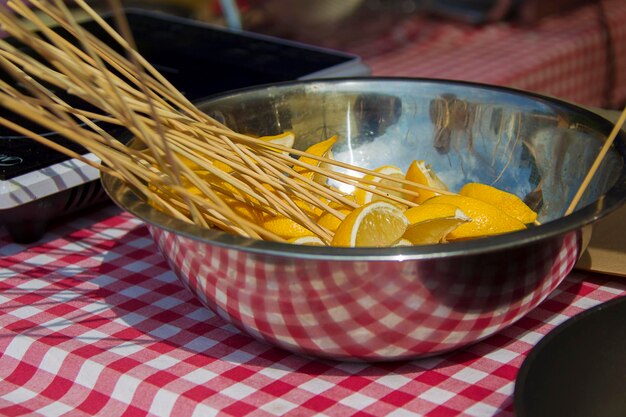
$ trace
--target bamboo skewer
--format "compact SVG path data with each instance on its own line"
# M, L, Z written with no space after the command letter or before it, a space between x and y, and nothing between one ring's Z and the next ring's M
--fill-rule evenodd
M0 6L0 25L17 40L32 49L41 59L26 54L0 39L0 64L23 88L17 88L0 79L0 104L51 131L57 132L96 155L103 163L97 163L9 120L0 118L0 124L67 155L82 161L130 184L147 200L178 219L207 227L215 227L245 236L282 242L286 241L230 207L232 202L244 203L264 216L283 216L305 227L328 244L333 235L314 221L303 208L303 204L332 214L341 220L346 216L329 202L353 208L358 207L345 194L327 184L318 183L303 171L361 189L405 206L416 205L408 199L420 194L405 187L408 186L442 194L454 194L328 158L266 141L233 131L198 109L134 49L131 34L123 15L117 16L119 32L108 24L82 0L74 2L122 48L120 53L81 27L62 0L31 0L27 6L23 0L10 0L7 4L12 11ZM600 153L568 210L568 215L575 208L626 117L626 110ZM103 129L99 123L108 123L126 128L135 141L136 148L121 143ZM33 8L49 17L72 37L72 42L48 27ZM53 89L59 89L79 99L78 105L73 105ZM232 172L221 170L220 164L229 166ZM363 176L343 173L339 169L355 172ZM303 157L318 162L314 164L304 162ZM36 36L26 21L39 32Z
M596 172L612 145L626 120L626 106L621 113L611 132L586 175L565 213L565 215L571 214L575 209L594 176Z

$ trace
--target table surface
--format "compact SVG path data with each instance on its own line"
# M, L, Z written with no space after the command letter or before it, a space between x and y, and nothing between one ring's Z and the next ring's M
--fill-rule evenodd
M26 246L13 243L5 233L0 236L0 416L120 415L139 416L302 416L311 415L334 416L513 416L514 381L524 358L541 337L563 321L595 305L626 294L626 279L573 271L546 301L512 326L483 341L456 352L419 360L377 364L335 362L298 356L251 339L199 304L170 271L141 222L112 206L108 205L54 227L41 242Z
M54 226L42 241L29 245L14 244L5 231L0 229L0 415L5 416L211 416L307 416L513 416L514 379L526 355L546 333L565 320L604 301L626 295L626 279L574 270L549 298L520 321L484 341L452 353L426 359L379 364L329 362L295 355L251 339L200 305L178 281L156 249L145 227L138 221L109 204ZM593 69L603 71L604 55L594 53L602 39L576 36L592 29L591 8L574 13L568 24L554 19L530 32L499 25L489 28L471 29L448 25L404 26L403 40L412 35L416 44L387 50L388 40L361 50L376 75L433 76L469 79L541 91L592 106L606 104L603 87L586 76ZM507 63L511 55L497 53L495 46L512 50L498 40L505 37L541 50L558 32L563 45L554 53L538 53L518 67ZM461 51L457 45L470 39L476 41L474 48L489 45L490 71L471 66L468 60L477 49ZM626 71L617 75L614 99L626 97ZM616 8L610 21L624 22L626 3L608 0ZM626 37L625 25L615 25L615 38Z

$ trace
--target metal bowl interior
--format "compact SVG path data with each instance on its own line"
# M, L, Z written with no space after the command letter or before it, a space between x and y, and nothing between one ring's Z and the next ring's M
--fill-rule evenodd
M368 168L389 164L405 169L413 159L426 160L453 191L470 181L486 183L517 194L539 212L540 227L484 239L440 245L386 248L336 248L299 246L255 240L185 224L151 208L127 186L109 176L103 176L103 185L116 204L145 221L162 252L183 283L211 309L256 338L297 352L338 359L391 360L436 354L483 339L516 321L545 298L571 270L581 250L583 228L617 208L626 199L625 144L624 134L618 137L572 216L563 214L611 130L612 124L591 112L554 99L504 88L438 80L366 78L293 82L229 92L201 103L199 107L237 132L255 135L272 135L288 130L296 133L296 147L302 149L336 134L339 139L333 153L335 158Z

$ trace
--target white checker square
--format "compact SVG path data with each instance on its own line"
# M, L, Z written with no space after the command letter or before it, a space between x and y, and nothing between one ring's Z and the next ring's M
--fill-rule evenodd
M35 339L31 338L27 336L20 336L12 339L9 344L4 350L3 354L16 359L21 360L23 356L28 350L31 344L35 343Z
M180 360L167 355L163 354L152 359L144 363L146 365L159 370L164 370L172 367L180 363Z
M151 291L151 290L152 289L137 285L133 285L126 288L125 288L119 292L120 294L130 298L138 298L147 293Z
M573 305L577 307L585 310L590 308L593 307L599 303L599 301L597 300L592 299L583 297L574 301L572 304Z
M56 417L64 415L72 411L73 407L59 402L54 402L47 405L37 410L39 414L48 417Z
M95 277L91 278L90 279L90 283L102 288L107 286L115 282L117 282L120 280L117 278L115 278L105 274L102 274Z
M181 377L181 378L196 384L204 384L214 379L220 375L216 373L203 368L198 368Z
M189 342L185 343L184 348L190 350L194 352L202 352L214 346L218 343L216 340L202 336L200 336L195 338Z
M267 403L259 408L273 415L278 416L282 416L297 407L298 405L280 398L276 398L276 399Z
M211 417L219 415L220 411L216 409L209 406L205 404L199 403L196 407L193 412L192 417Z
M71 277L84 272L87 269L80 266L74 264L56 269L55 272L66 277Z
M126 374L121 374L119 377L111 394L111 398L119 401L125 404L130 404L134 396L135 392L141 382L142 381L138 379Z
M215 314L207 308L200 307L195 310L187 314L186 313L186 317L195 321L207 321L215 317Z
M498 362L503 364L507 364L516 359L519 355L519 353L503 348L501 348L488 353L484 357Z
M169 325L170 324L165 324L149 332L152 335L158 338L162 339L166 339L173 336L181 331L181 329L177 327Z
M60 369L64 361L68 354L69 353L61 349L55 347L51 347L45 354L41 360L39 367L52 375L56 375Z
M91 313L95 313L110 312L111 308L111 306L102 301L94 301L94 302L82 305L80 308L81 311L83 311Z
M258 373L268 377L274 380L278 380L282 378L287 375L291 374L294 370L290 368L286 369L283 369L276 367L280 364L275 364L274 366L262 368L258 368Z
M161 388L156 394L153 399L150 409L150 414L157 416L161 416L166 417L172 416L172 410L175 404L179 397L176 393L169 391L165 389Z
M464 414L470 416L480 417L485 416L489 416L496 415L498 409L494 407L484 403L476 403L465 410Z
M224 389L220 389L220 393L236 400L241 400L255 392L256 392L256 389L245 384L240 382L238 382Z
M515 384L515 382L509 382L504 385L496 390L495 392L508 396L512 396L514 392Z
M124 269L129 271L136 272L140 272L153 266L152 265L152 264L141 261L136 261L124 265Z
M388 417L423 417L423 414L414 413L414 412L400 408L398 408L385 415Z
M60 291L50 295L48 298L53 299L58 302L69 302L85 296L71 290L63 290L65 291Z
M329 382L318 378L314 378L307 381L299 385L298 388L304 390L313 394L318 395L334 387L336 385Z
M489 376L489 374L485 372L475 369L467 368L463 368L458 372L453 375L453 378L470 384L474 384L479 381Z
M419 398L429 401L436 404L440 404L446 402L452 398L457 394L435 387L433 387L419 395Z
M388 375L383 375L377 378L376 379L376 383L383 385L393 390L396 390L412 381L413 380L402 375L396 374L386 374Z
M145 248L150 246L153 244L153 240L149 238L141 237L136 239L135 239L128 242L125 244L128 246L136 248Z
M95 386L98 379L101 373L104 368L104 366L96 362L88 360L84 362L79 371L75 379L76 382L85 387L91 389Z
M364 395L357 392L346 397L341 399L339 402L344 405L348 406L357 410L363 409L369 406L377 401L376 399Z
M532 331L527 331L517 340L522 341L531 345L536 345L544 336L544 335L538 332Z
M41 312L42 311L38 308L34 307L31 305L28 305L21 307L14 310L10 312L10 315L16 317L23 319L25 319L33 316Z
M162 273L153 277L155 280L166 283L171 283L176 282L179 280L178 279L174 273L170 270L167 270Z
M161 298L155 302L154 301L153 305L163 309L166 310L174 309L177 306L181 304L181 300L179 298L166 296Z
M93 343L97 341L104 340L108 339L110 337L108 334L101 332L97 330L92 329L76 337L76 339L83 341L87 343Z
M31 278L16 286L15 288L19 288L21 290L28 290L35 291L46 287L50 285L50 282L44 281L45 280L33 279ZM31 259L29 262L37 263ZM43 254L42 257L44 256Z
M108 351L121 356L129 356L135 353L144 349L145 347L141 345L141 342L137 343L134 341L126 341L116 346L110 347L109 346Z
M237 350L223 357L222 358L224 362L239 363L246 363L251 360L257 357L255 356L257 355L250 354L242 350Z
M31 265L47 265L56 261L57 261L57 257L51 256L44 254L39 254L28 259L28 264ZM32 280L39 283L45 283L45 285L50 285L47 282L39 280ZM25 288L22 286L20 286L20 288ZM30 279L28 282L30 283Z
M6 393L0 397L8 402L15 404L23 403L32 399L40 395L40 393L27 389L23 387L19 387Z
M126 312L123 316L114 318L113 321L114 323L126 326L133 327L141 323L146 320L145 316L137 314L133 312Z

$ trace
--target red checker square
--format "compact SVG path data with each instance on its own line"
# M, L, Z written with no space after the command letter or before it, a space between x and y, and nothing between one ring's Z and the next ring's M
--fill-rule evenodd
M238 382L244 381L254 375L256 375L255 371L242 367L235 367L230 369L223 372L221 376L232 380Z
M67 394L67 393L73 385L72 381L60 376L55 376L49 384L41 393L42 396L55 400L58 400Z
M226 415L230 415L234 417L242 417L248 415L257 411L257 408L254 406L241 401L239 401L225 407L221 411Z
M316 412L321 412L327 409L336 404L336 401L323 396L318 396L309 399L301 404L302 407L312 410Z
M60 345L72 338L66 334L58 332L55 332L50 334L39 336L38 341L45 344L49 346L55 346Z
M74 354L80 357L87 358L92 358L102 353L103 349L95 346L93 345L84 345L74 350Z
M460 391L458 394L464 396L473 400L479 402L491 395L492 391L488 389L482 387L478 385L471 385L466 388Z
M344 387L356 392L369 385L373 382L371 379L366 378L356 375L343 379L336 385Z
M444 406L445 405L441 405L434 408L428 412L425 416L428 417L458 417L460 411Z
M164 386L178 379L179 377L167 371L158 371L147 377L144 381L158 387Z
M139 417L147 416L148 412L138 407L133 405L129 405L126 409L122 415L126 416Z
M104 406L110 401L110 397L97 391L91 391L84 401L78 405L77 409L85 412L89 415L95 415L104 408Z
M198 385L190 389L181 393L181 396L191 399L199 403L204 401L218 393L218 392L206 386Z
M262 388L263 391L270 394L275 397L279 397L284 395L296 388L295 386L284 382L279 380L277 380L267 385Z
M400 391L394 391L386 395L380 399L383 401L398 407L401 407L413 400L416 396Z
M26 384L37 372L38 368L22 361L13 371L13 372L4 379L3 383L9 383L13 384L17 386L22 386Z
M117 360L111 362L107 364L107 367L123 374L125 374L129 371L143 364L144 363L129 357L124 357Z
M492 371L491 374L497 376L504 378L511 381L515 380L516 377L519 370L517 366L514 366L509 364L505 364Z
M21 416L28 416L33 414L33 410L27 408L19 404L15 404L4 408L0 408L0 415L5 416L10 416L14 417Z
M413 380L420 382L425 383L431 386L435 386L447 380L449 377L435 370L431 370L429 371L425 371L417 375Z

